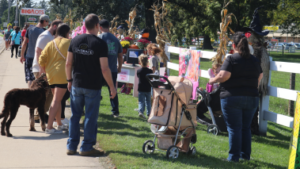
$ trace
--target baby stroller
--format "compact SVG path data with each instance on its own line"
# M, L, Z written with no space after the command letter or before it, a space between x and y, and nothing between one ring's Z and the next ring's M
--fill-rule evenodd
M218 135L220 131L223 132L227 132L227 127L225 123L221 109L220 96L220 88L219 88L215 90L209 93L208 94L205 90L201 91L200 89L197 89L197 94L201 96L202 98L200 102L197 106L197 113L198 119L197 121L202 124L207 125L207 133L211 133L215 135ZM211 121L204 119L206 118L203 114L208 111L211 117Z
M154 130L154 140L147 140L143 145L143 152L147 154L152 154L155 150L155 142L157 138L157 147L162 150L167 150L166 157L174 159L178 158L180 152L184 152L190 154L196 154L196 148L191 145L196 143L196 135L195 128L197 124L196 117L197 119L196 110L196 103L189 103L192 93L193 88L191 81L186 79L182 82L180 82L180 77L171 76L167 78L166 77L152 74L149 75L147 75L147 79L148 79L153 88L153 102L151 112L148 121L152 126L156 126Z

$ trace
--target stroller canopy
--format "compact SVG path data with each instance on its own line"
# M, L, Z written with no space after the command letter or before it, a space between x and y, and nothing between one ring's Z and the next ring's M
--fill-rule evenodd
M169 76L168 79L174 87L174 88L176 92L179 96L181 100L182 100L184 104L188 105L190 99L192 95L193 88L192 83L191 81L185 78L183 82L181 83L180 81L181 77L173 76Z

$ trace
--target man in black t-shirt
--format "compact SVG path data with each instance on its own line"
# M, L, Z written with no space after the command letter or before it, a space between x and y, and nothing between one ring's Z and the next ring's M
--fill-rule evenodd
M103 151L96 150L92 147L96 144L97 126L97 122L99 111L101 92L101 85L104 78L110 88L111 99L116 96L116 90L113 83L108 62L108 48L106 42L96 36L100 28L98 15L90 14L85 19L85 25L87 29L87 34L80 35L72 39L68 52L66 66L66 72L68 84L68 90L70 91L71 107L72 115L70 119L69 134L69 138L67 144L67 154L72 155L76 154L77 147L80 141L79 122L85 106L85 112L84 139L81 146L79 154L83 156L87 156L104 155Z

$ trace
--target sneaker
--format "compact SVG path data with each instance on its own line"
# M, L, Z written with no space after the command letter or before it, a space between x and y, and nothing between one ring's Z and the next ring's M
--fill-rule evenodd
M74 155L78 152L72 150L67 150L67 155Z
M120 116L118 115L112 114L111 116L114 118L118 118Z
M64 124L64 125L69 126L69 120L66 118L60 121Z
M58 126L56 121L53 122L53 127L57 127Z
M82 156L100 156L104 155L104 151L102 150L97 150L93 148L93 149L89 151L84 151L82 153L82 151L78 153Z
M62 134L63 133L62 130L57 130L53 128L54 129L47 129L46 127L45 133L48 134Z
M68 130L68 126L67 126L63 124L63 125L57 127L57 130Z
M146 118L143 113L139 113L139 117L145 119L146 119Z

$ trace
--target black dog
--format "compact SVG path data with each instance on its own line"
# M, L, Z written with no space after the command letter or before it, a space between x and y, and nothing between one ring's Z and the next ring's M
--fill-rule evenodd
M4 118L1 124L1 135L5 135L8 137L12 137L12 135L9 130L12 122L16 116L17 113L20 106L20 105L24 105L28 107L30 110L30 131L36 131L34 127L34 109L37 108L38 110L39 115L42 122L41 125L43 131L45 131L45 116L44 107L46 99L46 93L49 87L49 85L47 81L46 80L46 75L42 74L39 78L34 81L29 89L13 89L8 92L5 96L4 101L4 106L1 114L0 115L0 119L4 117ZM7 120L9 116L9 120L7 122ZM6 133L5 130L5 126L6 128Z

